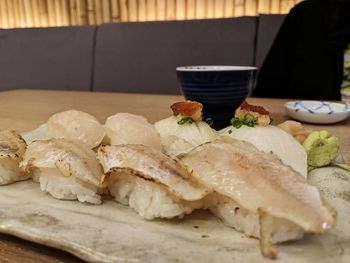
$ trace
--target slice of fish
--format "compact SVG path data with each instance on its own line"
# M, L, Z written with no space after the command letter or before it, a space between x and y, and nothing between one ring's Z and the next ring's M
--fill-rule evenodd
M261 152L245 142L233 140L231 143L217 141L201 145L190 152L181 158L181 162L191 170L194 176L204 184L212 188L216 191L233 199L247 209L251 211L256 212L260 209L269 214L278 218L286 219L302 227L305 231L315 233L322 233L333 226L335 222L334 214L332 210L324 204L321 197L318 189L307 182L305 178L290 167L285 165L272 155Z
M304 147L292 136L283 130L277 127L272 125L262 126L258 125L253 128L243 125L241 128L237 129L231 126L221 130L220 133L223 136L227 136L237 140L244 141L248 142L254 145L257 149L266 153L272 153L276 155L283 163L290 166L295 170L306 178L307 178L307 154Z
M207 143L197 147L188 153L179 157L181 161L198 181L222 195L230 198L247 211L246 215L255 220L251 221L259 226L259 234L253 235L260 238L261 251L264 256L270 258L277 258L276 250L271 244L302 237L300 230L320 234L330 229L335 223L335 213L333 209L324 203L318 189L307 182L305 178L290 167L285 165L273 155L261 152L249 143L226 138L227 141L216 141ZM233 210L225 215L238 217L231 221L237 224L232 226L243 232L251 231L252 227L246 226L241 216ZM216 214L225 219L224 215L215 207L210 209ZM286 232L286 238L282 237Z
M175 161L171 159L155 148L143 145L130 144L126 145L102 146L98 149L98 158L103 167L106 174L112 172L120 171L122 173L128 172L147 180L160 184L173 194L185 200L190 201L199 200L209 193L211 190L192 180L189 173Z
M20 160L23 156L24 153L26 149L26 144L22 137L14 131L8 130L1 130L0 133L0 158L4 158L8 157L16 160Z
M104 126L111 145L128 144L141 144L154 147L157 149L161 150L161 140L159 135L157 131L153 125L149 123L145 117L133 114L127 113L118 113L109 117L108 117Z
M51 138L63 138L70 139L79 140L85 143L91 149L100 145L105 136L105 132L104 128L98 121L95 117L87 113L81 111L75 110L68 110L63 112L57 113L53 115L48 119L47 124L46 137Z
M14 131L6 130L1 130L0 133L0 185L3 185L27 179L29 178L28 174L24 173L19 167L19 163L22 159L24 153L26 149L26 144L22 137Z
M215 140L219 138L219 134L213 129L205 122L201 121L179 125L179 121L183 118L179 115L177 116L171 116L167 118L157 121L154 125L160 135L163 148L163 150L168 156L173 157L187 152L199 145L207 142Z
M77 178L83 182L90 183L96 186L100 186L104 180L104 175L100 166L96 158L95 152L90 149L83 143L77 140L59 139L51 139L45 140L35 141L29 145L27 150L24 155L23 161L19 165L28 172L35 168L57 168L60 172L62 176L68 177L72 176Z

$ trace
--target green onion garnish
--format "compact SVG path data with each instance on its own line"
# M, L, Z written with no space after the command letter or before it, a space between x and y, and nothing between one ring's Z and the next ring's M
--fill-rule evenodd
M182 124L189 123L190 124L194 122L194 120L190 117L186 117L182 118L180 121L176 122L180 125L184 125Z

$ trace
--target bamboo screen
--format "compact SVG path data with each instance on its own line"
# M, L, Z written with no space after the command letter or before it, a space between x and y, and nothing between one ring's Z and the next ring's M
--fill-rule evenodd
M0 28L44 27L53 26L86 25L93 25L111 22L169 20L199 19L233 17L248 15L256 15L260 13L270 14L271 13L288 13L291 8L302 0L0 0Z

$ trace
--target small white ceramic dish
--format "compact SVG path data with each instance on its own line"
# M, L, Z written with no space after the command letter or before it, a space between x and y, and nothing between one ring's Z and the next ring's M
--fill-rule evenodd
M289 101L284 105L286 109L288 114L293 118L300 121L312 123L323 124L329 124L339 122L344 120L349 117L350 113L350 108L344 104L340 103L335 103L324 101Z

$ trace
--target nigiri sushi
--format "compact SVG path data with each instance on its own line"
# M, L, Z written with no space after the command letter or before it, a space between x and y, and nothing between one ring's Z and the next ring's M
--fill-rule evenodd
M161 149L161 144L160 137L157 131L152 124L149 123L145 117L128 113L118 113L114 115L109 117L108 117L104 126L111 145L128 144L141 144L153 147L157 149Z
M33 180L39 182L41 190L50 194L57 199L70 200L77 200L94 204L101 204L101 198L98 193L101 189L105 177L97 159L95 152L90 149L83 143L77 140L61 139L51 139L47 140L41 140L35 141L29 145L24 155L23 160L20 165L24 170L32 174Z
M182 217L186 214L191 213L197 206L202 206L201 199L208 194L211 190L196 182L192 181L187 171L173 160L168 157L155 148L143 145L118 145L116 146L101 146L98 150L98 158L103 167L108 179L108 186L110 194L114 197L116 201L129 206L135 210L139 215L146 219Z
M154 124L161 137L161 142L163 147L163 151L170 157L175 157L180 154L186 153L195 147L203 143L215 140L219 137L215 130L210 127L206 122L202 121L202 106L200 103L192 101L186 101L175 103L170 107L173 111L174 115L159 121Z
M70 110L62 112L53 115L48 119L47 126L47 135L51 138L59 138L76 139L81 141L85 143L91 149L97 146L101 143L105 136L105 131L103 127L94 116L84 112L76 110Z
M181 156L180 160L198 181L219 194L219 199L211 210L228 224L238 230L255 237L259 238L263 255L270 258L276 258L276 252L273 243L299 238L306 232L320 234L332 228L335 223L335 211L324 203L318 189L308 183L304 177L290 167L285 165L273 155L261 152L252 145L246 142L225 138L225 140L210 142L199 146L188 153Z
M301 174L306 178L307 176L307 154L303 146L292 136L283 130L277 127L272 125L262 126L258 125L252 128L244 125L238 129L232 126L223 129L218 132L223 136L228 136L235 139L244 141L248 142L252 144L261 151L274 154L280 159L284 164L289 165L295 170Z
M22 159L24 153L26 149L26 144L22 137L14 131L6 130L1 130L0 133L0 185L10 184L11 183L28 179L29 175L21 170L19 167L19 163Z

